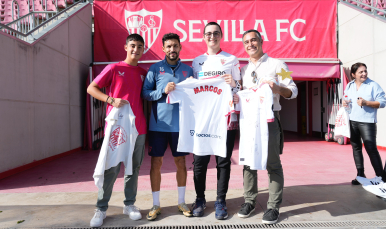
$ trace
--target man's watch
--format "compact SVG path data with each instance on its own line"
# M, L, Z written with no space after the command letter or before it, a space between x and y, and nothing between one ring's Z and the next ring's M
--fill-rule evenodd
M241 86L239 82L237 81L235 81L236 85L237 86L232 88L232 92L236 93L241 90Z

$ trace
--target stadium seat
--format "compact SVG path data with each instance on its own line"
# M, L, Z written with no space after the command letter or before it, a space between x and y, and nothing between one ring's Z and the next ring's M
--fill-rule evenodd
M12 18L12 1L10 0L6 0L4 3L3 7L2 5L1 19L0 19L2 24L7 24L17 19L18 13L18 5L16 4L13 5L14 7L13 11L14 13Z
M354 5L357 5L357 2L353 1L347 1L350 3Z
M65 1L67 0L58 0L57 4L58 6L58 8L66 8L66 2Z
M47 6L46 11L57 11L56 4L55 6L55 1L51 0L47 0Z
M43 1L41 0L30 0L30 10L37 11L45 11L43 7ZM38 18L43 19L45 18L45 14L35 14L35 17Z
M74 0L67 0L68 5L69 4L73 4L74 2Z
M377 6L375 6L379 9L386 11L386 2L385 0L381 1L378 0ZM378 15L383 16L386 14L382 12L378 12Z
M362 3L366 4L366 5L362 5L360 6L363 8L367 10L372 10L370 9L372 8L368 7L371 6L371 0L362 0ZM369 5L369 6L366 6L367 5Z
M21 17L29 13L30 12L28 4L28 1L26 0L15 0L18 2L19 6L19 16Z

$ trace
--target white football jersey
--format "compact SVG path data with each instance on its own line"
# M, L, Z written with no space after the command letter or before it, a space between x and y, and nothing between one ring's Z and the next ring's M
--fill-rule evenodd
M236 111L240 111L240 131L239 154L239 165L249 165L251 170L265 170L266 168L268 153L268 139L269 141L268 122L274 122L273 103L273 94L269 85L264 83L258 86L241 91L236 94L239 96L239 102L236 106Z
M220 50L217 55L212 55L204 54L199 56L194 59L192 65L194 76L196 79L200 79L213 78L226 74L231 74L234 80L241 80L240 69L240 65L238 60L235 56Z
M167 98L167 104L179 103L179 121L180 125L177 151L182 152L190 152L199 155L216 155L226 158L227 123L230 113L234 112L233 107L233 99L231 89L222 78L216 78L212 79L200 80L190 78L177 84L174 91L170 92Z
M95 170L93 176L96 186L100 189L102 189L104 180L104 171L116 166L121 162L123 162L125 166L125 175L132 175L132 157L136 140L138 135L138 132L135 125L135 116L129 103L120 108L114 107L106 118L107 127Z
M215 55L209 55L206 53L195 58L193 61L192 66L195 79L202 79L215 78L222 75L227 74L231 74L234 80L241 80L240 67L239 61L235 56L221 50ZM237 117L236 114L231 114L231 121L237 121ZM232 93L236 93L236 91Z

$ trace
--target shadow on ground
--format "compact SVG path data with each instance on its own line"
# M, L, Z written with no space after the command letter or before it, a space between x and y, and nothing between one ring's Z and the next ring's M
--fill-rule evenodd
M280 222L344 221L373 220L383 220L386 213L386 203L372 194L367 192L360 186L341 184L326 186L300 186L286 187L284 191L284 199L280 211ZM0 194L0 199L4 200L0 204L0 227L87 227L92 216L97 193L28 193L26 194ZM138 221L132 221L127 216L122 214L122 202L124 197L122 192L114 192L107 213L107 217L104 222L104 226L131 226L180 225L202 225L225 224L245 224L260 223L268 200L268 193L266 189L260 189L256 210L249 218L241 219L236 215L243 201L242 190L229 190L227 198L227 203L229 218L222 221L216 220L214 214L214 203L216 191L206 191L207 205L204 216L200 218L188 218L179 213L176 206L177 202L176 191L161 191L161 198L162 214L154 221L148 221L144 219L152 204L151 192L142 192L138 193L136 205L141 208L143 219ZM192 189L186 193L186 202L190 205L194 201L195 193ZM22 224L17 224L18 220L25 220Z

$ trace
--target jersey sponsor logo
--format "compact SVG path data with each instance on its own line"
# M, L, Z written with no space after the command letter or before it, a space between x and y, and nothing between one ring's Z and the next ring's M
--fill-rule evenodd
M255 92L259 89L255 88L257 89L252 88L249 89L252 90Z
M222 75L226 74L226 71L200 71L198 74L199 78L205 77L209 77L214 76Z
M124 76L124 73L126 72L122 72L118 71L118 73L120 76Z
M123 114L121 113L118 114L118 119L122 119L123 118Z
M222 59L220 60L222 65L224 65L226 63L226 59Z
M187 77L187 73L189 72L186 71L182 71L183 76L186 77Z
M196 133L197 138L198 137L202 137L215 138L221 139L221 136L217 135L209 134L200 134Z
M246 102L249 102L250 100L251 99L246 99Z
M190 135L193 136L194 136L195 130L190 130Z
M125 131L122 126L117 125L115 129L112 131L109 142L109 146L113 152L119 145L120 145L126 142L127 140L127 135Z
M205 85L203 86L197 87L193 89L195 93L195 94L203 92L210 92L217 93L219 96L222 92L222 89L220 89L217 87L211 86L213 85L207 86L209 85Z
M158 11L154 12L147 11L146 9L141 9L143 10L133 12L125 10L125 23L129 34L135 34L133 33L139 34L144 38L145 44L145 48L144 53L146 53L152 46L156 40L160 32L162 24L162 9Z
M164 67L160 67L160 72L162 71L166 71L164 69Z

